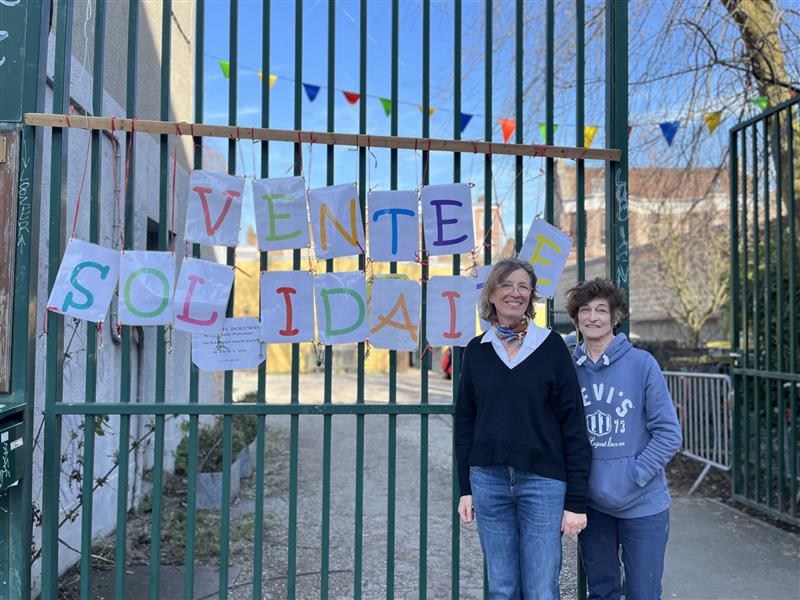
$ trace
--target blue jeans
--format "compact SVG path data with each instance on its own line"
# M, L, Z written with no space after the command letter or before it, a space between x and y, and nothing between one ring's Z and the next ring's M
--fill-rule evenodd
M587 527L579 535L580 550L589 588L589 600L617 600L621 598L624 577L625 600L657 600L661 598L661 582L669 530L669 510L645 517L626 519L616 518L589 507L587 514Z
M499 599L558 600L561 559L561 535L560 531L566 488L566 482L544 477L508 466L496 465L485 467L470 467L470 478L474 507L482 550L486 560L490 598Z

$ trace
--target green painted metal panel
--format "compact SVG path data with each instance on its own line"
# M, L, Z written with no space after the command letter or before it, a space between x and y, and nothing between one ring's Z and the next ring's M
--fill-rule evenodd
M20 0L7 0L0 4L0 90L4 90L0 96L0 121L21 122L23 115L23 102L24 84L26 73L26 49L29 43L27 39L29 12L25 3ZM32 36L38 34L38 28L34 27L29 30Z

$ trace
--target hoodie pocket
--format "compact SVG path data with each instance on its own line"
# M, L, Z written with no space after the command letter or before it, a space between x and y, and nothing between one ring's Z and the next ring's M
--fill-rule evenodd
M621 457L613 459L593 459L591 469L589 481L589 492L591 501L600 507L616 511L628 508L636 504L643 494L643 489L635 482L635 457Z

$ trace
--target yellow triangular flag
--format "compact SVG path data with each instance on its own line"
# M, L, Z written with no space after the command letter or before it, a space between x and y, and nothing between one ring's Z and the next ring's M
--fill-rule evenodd
M710 113L704 115L704 119L706 123L711 135L714 131L720 123L721 117L721 111L718 111Z
M588 125L584 127L584 148L590 148L593 142L593 140L598 130L598 126Z
M269 84L270 90L271 90L278 78L278 76L270 73L269 78ZM259 71L258 75L260 79L263 79L263 72Z
M429 107L429 117L433 115L436 110L436 108L434 107ZM421 105L418 105L418 108L420 112L423 112L423 105L419 104Z

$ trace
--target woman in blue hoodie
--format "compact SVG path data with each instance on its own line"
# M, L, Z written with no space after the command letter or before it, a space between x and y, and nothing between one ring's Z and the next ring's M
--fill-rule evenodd
M614 329L628 317L628 306L619 288L612 281L596 279L581 283L567 292L567 311L581 333L584 342L576 347L574 358L582 395L592 456L586 528L579 535L581 554L588 581L590 600L619 600L622 592L621 564L627 600L653 600L661 598L661 583L669 526L670 499L664 467L681 445L681 430L665 380L652 354L634 348L623 333L614 334Z

